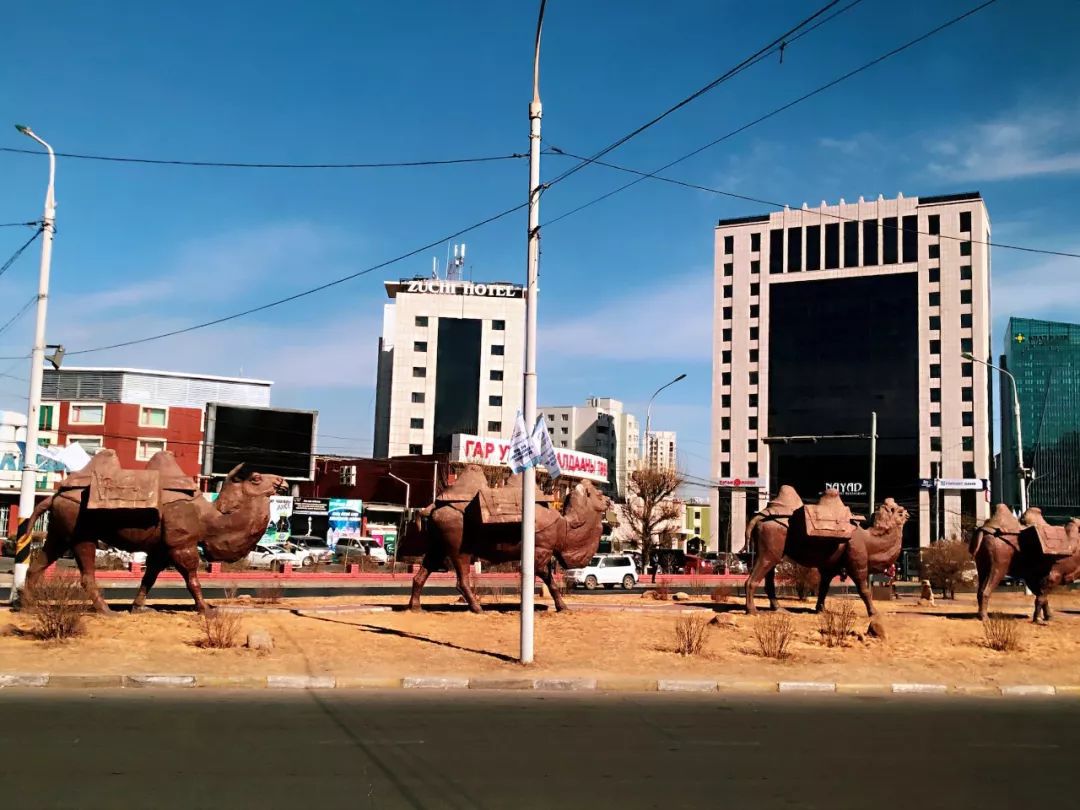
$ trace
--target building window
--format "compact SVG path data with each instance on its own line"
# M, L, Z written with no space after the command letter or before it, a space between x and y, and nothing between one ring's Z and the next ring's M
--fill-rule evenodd
M959 213L960 228L958 229L962 232L970 232L972 228L971 224L972 222L972 216L970 211L963 211Z
M918 261L918 244L919 240L918 223L918 219L917 215L911 215L902 217L902 261L906 263Z
M929 307L940 307L940 292L930 292L929 295Z
M487 424L487 431L490 433L501 433L502 429L501 422L499 421L489 421Z
M721 408L729 408L731 403L731 398L730 394L722 394L721 399Z
M757 430L758 426L758 417L754 416L750 416L752 417L748 417L748 428L751 430Z
M426 327L429 325L429 321L428 316L415 316L415 327Z
M788 257L787 268L789 272L798 272L802 270L802 231L801 227L793 227L788 229Z
M751 251L756 252L760 251L761 245L761 236L760 232L755 232L750 235L751 245Z
M489 372L489 377L491 381L503 381L503 371L501 370L494 369Z
M940 283L940 267L931 267L928 271L928 279L929 283Z
M734 239L733 235L725 235L724 240L724 251L725 255L730 255L733 253L734 245Z
M721 430L730 430L730 417L725 416L721 418Z
M505 347L501 344L493 344L491 347L491 354L495 356L503 356Z
M966 386L962 388L962 401L967 402L973 402L973 388Z
M726 306L722 308L722 316L723 320L731 320L732 316L732 306Z
M730 469L731 467L730 462L726 461L721 463L720 472L720 477L725 478L730 477Z
M941 423L941 415L939 411L934 411L930 413L930 425L933 427L940 427Z
M759 382L759 372L755 371L751 371L749 374L749 385L757 385Z
M733 270L734 268L732 263L725 263L723 266L723 274L725 277L729 277L733 275Z
M930 215L928 218L928 232L932 235L938 235L940 232L940 215Z
M962 289L960 292L960 304L972 304L972 293L971 289Z
M929 342L929 349L931 355L940 355L941 351L941 341L936 339Z
M423 418L410 418L410 429L423 429L424 425L424 421Z
M410 444L408 447L408 455L422 455L423 451L422 445L418 444Z
M940 403L941 399L941 388L930 388L930 401L933 403Z
M101 404L90 405L86 404L71 404L69 411L69 420L71 424L88 424L99 425L104 424L104 416L105 406Z
M972 328L972 313L962 313L961 316L961 328Z
M961 280L971 280L972 276L972 269L970 265L966 265L960 267L960 276Z
M721 360L723 364L731 364L732 354L731 350L722 350L721 356Z
M721 384L724 386L729 386L731 383L731 372L727 371L723 371L721 375Z
M930 365L930 378L935 379L940 378L941 374L941 365L936 363Z
M569 416L567 413L563 413L559 416L561 416L561 420L565 422L569 421Z
M554 421L555 417L554 414L549 413L548 415L547 413L547 419L550 421Z
M759 317L760 310L760 306L757 304L752 304L749 308L749 315L751 318L755 318Z
M748 477L754 478L758 476L758 464L756 461L748 462Z
M721 440L720 446L721 452L730 452L730 440L725 438Z
M414 341L414 352L427 352L428 346L427 341Z
M760 260L752 260L750 264L751 274L756 275L760 274Z
M153 455L166 449L166 441L163 439L137 439L136 460L143 461L148 461Z
M568 435L568 427L562 427L561 430L561 434L565 436L566 435Z
M759 349L749 349L749 361L752 363L759 361Z
M722 342L730 342L732 338L732 332L731 328L723 328L722 331Z
M964 411L962 414L962 425L965 427L972 427L974 423L974 415L972 411Z
M749 330L749 336L751 341L755 341L759 339L759 326L751 326Z
M972 247L972 243L969 241L965 241L960 243L960 255L966 257L971 256Z
M53 430L53 421L55 406L51 405L41 405L39 411L39 430Z
M489 395L489 406L497 407L501 407L503 403L503 397L500 395Z
M971 436L962 437L962 450L967 451L974 451L974 438Z
M930 451L940 452L942 448L942 440L940 436L930 436Z
M68 436L68 445L77 444L86 452L90 455L94 455L102 449L103 445L103 437L99 436Z
M411 403L422 404L425 402L425 392L412 392L411 397Z
M973 342L971 338L961 338L961 353L973 353Z
M863 266L873 266L878 264L878 220L863 220Z
M975 479L975 472L974 463L969 461L965 461L962 465L963 473L963 477L967 479Z
M859 265L859 223L855 221L844 222L844 267L855 267Z
M806 271L812 271L819 270L821 265L821 228L818 224L817 226L807 226L806 231Z
M760 283L756 282L750 284L750 296L756 296L760 295Z
M899 235L898 220L897 216L883 219L883 246L882 250L883 258L883 265L896 264L898 260L898 239Z
M941 320L940 316L930 316L929 321L929 329L932 331L936 331L940 330L941 326Z
M722 297L726 299L730 299L732 295L733 291L732 285L724 285L722 291Z
M973 376L973 368L974 364L970 361L968 361L961 364L961 369L962 377L967 377L969 378Z
M784 233L783 229L772 229L770 232L770 246L769 267L770 273L775 274L782 273L784 265L783 261L784 257Z
M940 244L930 244L928 247L928 256L930 260L940 259Z
M756 438L748 438L747 445L747 451L750 455L756 452Z
M505 331L506 325L505 320L492 320L492 329L495 331Z
M426 367L413 367L413 378L426 378Z
M758 394L754 393L750 393L748 397L748 403L749 407L754 408L758 407Z
M839 261L840 227L839 223L827 223L825 227L825 269L837 269L839 266Z

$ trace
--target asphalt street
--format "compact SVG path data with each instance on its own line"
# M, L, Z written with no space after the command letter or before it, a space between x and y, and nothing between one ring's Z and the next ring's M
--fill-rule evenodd
M25 808L411 808L781 808L1006 808L1071 805L1076 799L1074 760L1080 747L1080 703L946 698L930 701L835 696L813 700L783 696L550 695L491 693L140 691L66 692L47 690L0 690L0 755L6 767L5 804Z

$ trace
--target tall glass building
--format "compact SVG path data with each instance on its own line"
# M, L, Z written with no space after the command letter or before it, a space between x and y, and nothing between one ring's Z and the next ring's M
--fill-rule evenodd
M1047 516L1061 518L1080 515L1080 325L1023 318L1010 318L1001 365L1015 376L1020 404L1025 466L1032 471L1029 486L1029 504L1041 507ZM1004 500L1012 506L1019 505L1019 480L1017 475L1016 436L1011 387L1006 383L1001 386L1002 426L1002 454L1001 473Z

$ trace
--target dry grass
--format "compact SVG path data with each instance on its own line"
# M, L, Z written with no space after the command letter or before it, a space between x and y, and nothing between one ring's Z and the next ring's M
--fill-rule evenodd
M999 613L994 613L989 615L983 624L983 628L986 646L993 650L1001 652L1013 652L1021 649L1021 621L1014 617Z
M757 642L762 656L769 658L780 660L787 658L790 654L789 648L795 636L794 625L790 616L786 613L762 613L755 619L753 627L754 635Z
M259 588L256 592L254 601L259 604L277 604L281 602L284 594L284 587L279 583L273 583Z
M851 635L857 619L857 613L854 603L849 600L829 600L819 616L819 630L827 647L838 647L845 646Z
M687 656L699 654L703 648L712 616L708 612L696 612L685 613L677 617L674 624L675 648L680 655Z
M735 600L738 595L736 587L729 585L721 585L712 589L711 594L711 601L719 603L726 603Z
M198 646L210 649L226 649L239 646L241 627L241 620L238 614L220 610L209 610L201 616L201 628L204 635L196 642Z
M699 573L694 573L690 578L686 589L689 594L699 596L709 595L708 581Z
M223 584L222 588L226 601L231 602L237 601L240 589L238 583L234 582Z
M108 553L96 558L95 563L95 569L98 571L128 571L129 565L120 554Z
M658 578L653 593L654 599L665 601L670 600L671 596L671 588L669 580L665 578Z
M820 582L820 574L816 569L805 567L785 558L776 568L776 582L790 585L794 590L799 601L806 601L811 594L816 595Z
M222 572L244 572L252 570L245 557L237 561L233 562L226 562L222 563Z
M38 640L65 641L85 633L84 616L91 604L78 579L63 577L43 577L33 589L27 589L23 597L33 616L34 623L31 632Z

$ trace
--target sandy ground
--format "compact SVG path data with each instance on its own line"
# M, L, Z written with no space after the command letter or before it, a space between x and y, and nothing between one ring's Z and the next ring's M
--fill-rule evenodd
M569 676L635 676L653 678L707 678L728 681L822 680L852 683L924 682L971 685L1080 683L1080 594L1055 595L1056 618L1051 626L1022 625L1022 650L1004 654L986 648L971 595L962 595L954 602L939 599L936 607L919 606L911 599L881 603L889 639L853 639L845 648L826 648L808 603L784 601L796 628L790 658L780 662L761 657L753 633L755 619L743 615L737 604L689 603L722 616L722 623L710 627L703 653L687 658L673 652L676 606L634 596L570 599L579 610L559 615L548 609L537 616L536 662L527 673ZM200 620L184 603L156 603L156 609L136 616L123 611L111 617L87 616L85 635L66 643L42 642L19 632L31 630L33 619L29 614L10 614L7 631L0 638L0 671L83 674L162 673L233 675L297 674L351 676L453 675L521 675L527 672L514 662L518 641L518 618L508 597L488 604L484 615L472 615L451 600L427 597L423 614L403 612L406 596L294 599L258 612L241 612L241 643L246 632L259 627L270 632L276 645L271 653L258 653L242 648L211 650L197 646L203 635ZM1013 613L1019 621L1030 612L1030 597L997 594L994 609ZM394 612L360 613L340 609L352 605L392 605ZM616 607L668 606L672 612L618 610ZM858 631L867 625L859 604ZM304 608L325 612L302 615Z

